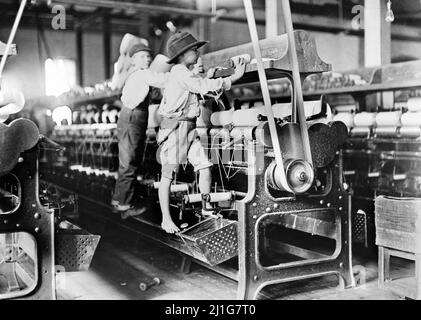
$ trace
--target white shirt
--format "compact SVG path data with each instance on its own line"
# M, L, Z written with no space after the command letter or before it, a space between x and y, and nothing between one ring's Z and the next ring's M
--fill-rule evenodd
M158 113L167 118L187 118L191 119L200 116L200 110L197 94L204 95L210 92L219 92L223 90L229 90L231 87L231 80L228 78L209 79L203 78L189 70L185 65L177 64L170 70L163 94L163 97L159 108Z
M130 74L127 79L124 85L122 92L121 100L124 106L130 109L134 109L142 102L143 102L149 92L149 87L164 88L168 78L169 73L160 73L154 72L148 69L139 69Z

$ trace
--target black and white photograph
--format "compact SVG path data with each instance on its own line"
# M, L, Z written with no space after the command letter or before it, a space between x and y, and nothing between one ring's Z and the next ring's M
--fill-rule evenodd
M146 314L152 302L153 319L254 319L291 301L396 301L421 300L421 0L0 0L0 300L113 301L141 300L136 311Z

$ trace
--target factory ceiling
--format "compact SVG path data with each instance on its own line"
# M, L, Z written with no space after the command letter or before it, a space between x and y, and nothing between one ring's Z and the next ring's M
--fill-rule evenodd
M53 0L51 1L61 3L65 6L68 17L68 28L73 29L80 25L85 31L102 31L102 25L98 22L106 16L110 20L112 32L136 32L139 28L139 23L147 14L150 31L166 28L166 24L169 20L173 21L175 26L180 27L191 25L194 20L202 16L213 17L212 21L225 20L241 23L245 22L242 0L97 0ZM292 0L291 5L294 14L315 17L327 17L331 19L352 19L354 5L363 4L364 0ZM421 28L421 0L395 0L392 1L396 19L395 24L408 25ZM35 5L30 5L25 12L22 22L23 26L30 27L34 26L48 28L53 15L50 8L44 3L48 1L36 1ZM16 13L19 1L13 0L0 0L0 14L2 18L0 22L1 27L10 26ZM259 24L264 24L264 16L265 0L254 0L253 4L256 11L256 16ZM310 23L303 28L317 30L317 23ZM332 30L323 30L334 32L342 31L340 27L332 26ZM134 3L138 4L137 7L130 4Z

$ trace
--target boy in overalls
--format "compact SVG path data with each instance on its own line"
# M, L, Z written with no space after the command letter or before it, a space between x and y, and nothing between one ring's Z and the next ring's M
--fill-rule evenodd
M129 56L133 59L131 68L123 87L121 100L123 104L119 117L117 125L119 156L119 161L118 178L116 183L113 201L117 204L116 210L120 215L122 219L141 214L146 211L146 207L137 201L136 188L137 178L137 174L140 168L143 155L146 138L146 131L148 123L148 110L150 102L150 87L163 88L167 79L168 73L160 73L152 72L149 68L151 61L151 49L145 45L140 43L133 46L129 52Z
M199 57L198 49L208 42L198 41L188 32L178 32L170 37L167 44L167 50L170 57L169 64L175 63L170 72L164 90L159 112L163 116L158 137L159 148L157 154L162 166L162 175L159 190L159 197L162 214L162 222L161 227L168 233L174 233L180 231L171 219L169 202L170 196L170 187L179 166L188 160L194 167L195 172L199 172L199 187L202 194L209 193L211 188L211 170L212 164L209 160L200 141L196 135L196 120L200 115L200 109L198 95L204 95L210 92L219 92L230 89L232 83L238 80L243 76L245 68L244 60L240 59L235 68L235 73L227 78L210 79L201 77L195 73L193 69ZM208 73L208 77L213 76Z

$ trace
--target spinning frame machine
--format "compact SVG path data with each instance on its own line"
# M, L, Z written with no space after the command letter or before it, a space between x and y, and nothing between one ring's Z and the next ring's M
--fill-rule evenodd
M160 170L154 161L156 148L154 136L157 128L149 127L143 175L138 178L141 196L149 201L149 212L124 223L141 234L180 251L184 256L238 281L238 299L255 299L263 286L335 273L346 286L354 286L351 256L350 215L351 209L350 194L342 180L342 153L340 149L347 136L347 129L341 122L327 123L325 111L315 115L305 111L300 81L311 74L327 71L331 68L318 57L314 40L302 31L293 32L290 18L286 15L289 34L258 41L251 2L245 1L253 43L202 55L205 68L218 67L215 77L226 77L233 72L233 60L240 56L254 57L255 63L248 64L241 83L260 81L266 107L241 110L228 110L214 113L204 108L196 129L213 162L213 191L209 194L199 194L197 187L197 177L188 166L179 172L171 189L171 206L173 218L182 230L178 235L170 235L161 230L157 192ZM90 177L79 168L67 170L64 162L55 172L64 171L57 180L68 185L73 191L85 188L100 193L90 198L100 199L103 186L108 204L113 184L101 186L101 182L112 177L113 173L94 175L98 181L89 186ZM295 91L292 103L272 108L267 90L267 79L288 78ZM69 125L55 131L56 142L69 144L69 132L77 132L86 138L89 130L97 138L107 124L103 123L85 130ZM83 198L84 213L98 210L98 200ZM204 203L210 203L217 213L215 217L205 218L200 215ZM322 249L315 250L300 242L304 236L310 242L320 242ZM155 120L154 109L150 109L150 124L160 125ZM108 124L111 138L116 125ZM233 262L238 255L238 272ZM310 120L323 120L310 126ZM285 0L284 6L288 10L290 4ZM76 158L67 152L67 159ZM73 181L81 181L75 186L71 187Z
M56 209L63 204L60 199L54 199L49 191L40 187L39 174L39 157L42 150L60 151L62 147L40 133L37 127L31 120L19 118L7 124L2 123L9 117L0 118L0 265L0 299L56 299L56 277L58 272L87 270L99 240L99 236L94 236L77 226L62 220ZM8 56L17 54L16 47L12 43L24 10L28 0L22 0L6 45L1 47L0 80ZM1 108L16 113L24 107L24 98L15 100L2 93ZM81 252L90 248L89 252Z
M354 285L351 257L350 218L350 197L342 182L342 156L339 148L344 141L344 129L341 123L323 124L316 124L312 127L307 127L300 79L311 73L325 71L329 68L318 59L314 43L303 34L293 34L288 0L283 3L288 34L279 40L287 49L283 58L273 61L272 68L264 64L260 50L267 50L264 58L269 58L271 50L258 43L251 2L245 1L254 54L257 61L257 70L265 104L266 118L257 116L259 120L267 120L260 123L254 129L254 135L249 133L251 127L235 127L237 113L233 114L234 127L231 131L234 154L235 149L242 146L247 154L246 158L247 194L242 200L236 201L238 221L239 267L239 281L238 298L256 298L259 291L266 285L336 273L344 280L346 286ZM278 243L269 239L268 225L279 225L286 229L294 230L335 240L336 246L331 256L300 247L299 244ZM267 86L266 74L275 77L286 77L292 80L295 95L290 122L278 118L276 124ZM263 262L263 247L272 245L277 246L279 250L297 256L304 260L269 265ZM228 49L215 53L209 57L211 63L219 64L225 56L234 56ZM252 80L256 67L250 65L244 80ZM251 50L245 46L234 49L239 52L252 54ZM242 132L242 139L238 140L233 133L236 129ZM281 67L285 60L289 61L289 67ZM299 61L296 53L304 52ZM208 57L204 55L203 59L206 67ZM299 50L294 42L298 37ZM257 115L252 111L247 117ZM328 149L327 143L333 147Z

